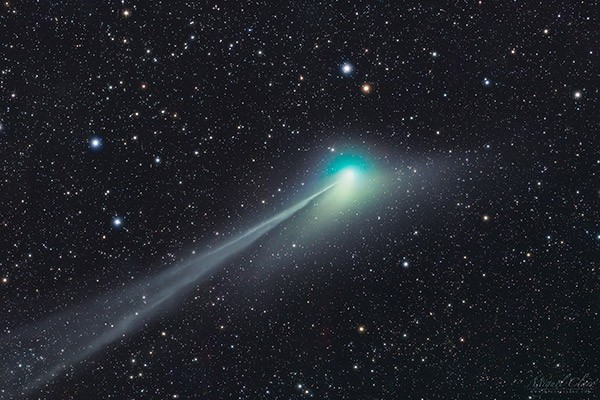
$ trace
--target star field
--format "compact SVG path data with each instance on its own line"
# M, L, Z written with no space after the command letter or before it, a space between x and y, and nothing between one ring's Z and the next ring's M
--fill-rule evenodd
M353 1L101 2L71 1L4 1L0 7L0 290L2 312L0 356L2 363L0 398L65 399L460 399L597 398L600 384L598 304L600 247L600 150L598 2L449 2ZM231 259L185 295L182 303L30 392L22 384L46 355L47 345L24 340L22 331L42 337L50 344L66 340L58 331L41 327L50 316L69 315L64 324L91 336L97 323L110 328L109 309L83 315L71 313L78 304L104 297L123 303L121 291L222 244L322 188L328 166L348 157L363 157L372 168L359 173L381 177L382 186L327 211L318 199ZM536 379L559 380L570 374L592 382L583 393L535 393L530 386Z

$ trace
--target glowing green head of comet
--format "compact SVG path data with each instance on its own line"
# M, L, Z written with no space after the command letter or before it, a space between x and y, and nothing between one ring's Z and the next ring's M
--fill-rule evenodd
M334 208L340 209L340 206L348 205L352 203L360 203L370 196L374 195L377 184L378 173L373 162L363 155L359 154L341 154L331 160L327 166L325 174L327 179L333 186L328 196L327 202Z

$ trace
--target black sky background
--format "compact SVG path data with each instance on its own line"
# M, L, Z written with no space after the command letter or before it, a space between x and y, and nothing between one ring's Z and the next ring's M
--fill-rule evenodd
M600 239L598 105L598 2L338 2L268 1L182 2L11 1L2 4L0 38L0 265L3 335L101 294L150 275L231 237L311 192L329 162L342 153L361 153L391 180L377 201L343 214L328 230L304 234L304 210L198 286L183 306L65 374L27 397L43 399L186 399L367 399L528 398L528 385L537 375L559 380L567 374L598 379L598 267ZM596 386L591 394L541 395L545 398L596 398ZM100 151L89 149L91 137L103 138ZM304 243L291 250L290 231ZM6 364L3 369L18 375L22 367ZM355 68L348 76L340 70L346 62ZM360 91L365 81L373 86L369 94ZM115 216L123 219L123 227L111 225ZM25 365L35 355L22 354Z

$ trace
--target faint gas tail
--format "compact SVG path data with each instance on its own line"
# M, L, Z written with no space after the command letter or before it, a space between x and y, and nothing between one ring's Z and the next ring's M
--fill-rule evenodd
M259 238L307 206L312 200L333 187L334 183L243 233L216 249L177 265L144 281L98 297L91 301L56 314L47 319L3 335L0 347L0 356L5 362L0 381L5 383L0 389L0 394L17 395L33 391L74 367L78 363L96 354L106 346L137 331L154 318L168 311L180 302L186 293L228 259L246 249Z

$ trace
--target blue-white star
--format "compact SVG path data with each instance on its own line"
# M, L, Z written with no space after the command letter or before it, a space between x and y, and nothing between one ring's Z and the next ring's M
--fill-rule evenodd
M103 142L102 138L97 136L94 136L90 138L88 143L91 150L95 151L99 151L101 150L103 146Z
M341 69L342 74L347 76L351 75L354 70L354 69L353 65L347 62L346 62L342 64L340 69Z
M123 219L121 217L115 216L114 218L113 216L112 223L113 227L118 228L122 227L123 223Z

